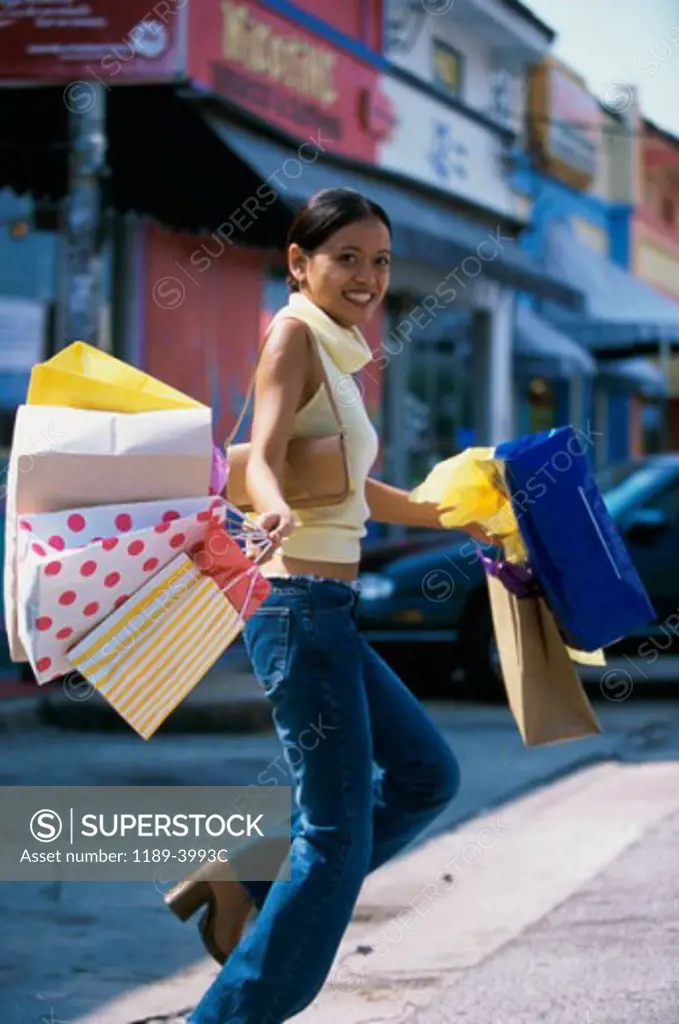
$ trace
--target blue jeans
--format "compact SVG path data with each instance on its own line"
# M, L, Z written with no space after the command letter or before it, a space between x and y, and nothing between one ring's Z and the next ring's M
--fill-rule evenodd
M271 701L274 723L290 769L299 812L293 823L288 879L247 885L261 911L189 1019L195 1024L280 1024L299 1013L314 1000L326 980L366 875L394 856L436 818L459 790L459 767L454 755L420 703L360 635L355 622L356 591L348 584L296 576L272 581L272 594L246 625L244 640L256 674Z

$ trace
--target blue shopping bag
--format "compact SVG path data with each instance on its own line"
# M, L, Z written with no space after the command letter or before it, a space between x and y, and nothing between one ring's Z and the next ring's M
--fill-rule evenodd
M605 504L589 467L585 441L569 426L538 433L498 445L495 456L504 462L507 485L532 568L568 645L579 650L590 651L609 645L654 620L656 614L620 534Z

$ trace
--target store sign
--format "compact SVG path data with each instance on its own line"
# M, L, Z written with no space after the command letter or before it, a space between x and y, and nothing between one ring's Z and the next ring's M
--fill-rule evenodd
M72 82L97 78L107 85L122 80L161 82L173 79L180 70L178 41L182 24L188 13L188 0L158 0L153 4L146 0L42 0L0 0L0 81Z
M446 104L397 79L383 78L381 87L398 113L398 123L389 139L379 143L378 162L381 167L412 178L502 214L515 215L517 203L506 177L503 161L503 142L498 133L451 108Z
M275 27L258 18L249 7L242 4L227 2L222 4L223 20L223 36L222 55L225 60L247 73L258 75L272 84L284 87L303 99L316 101L322 108L332 108L338 99L336 76L337 53L325 46L315 44L287 31L276 31Z
M376 90L379 77L375 70L316 35L251 0L202 0L200 17L191 14L189 33L189 74L192 79L214 90L236 105L301 139L320 131L330 150L358 159L373 161L375 151L374 124L367 125L360 116L362 92Z
M570 186L580 189L588 188L595 177L602 116L599 103L588 91L585 81L573 71L550 58L534 68L530 76L529 91L528 132L530 143L542 170Z

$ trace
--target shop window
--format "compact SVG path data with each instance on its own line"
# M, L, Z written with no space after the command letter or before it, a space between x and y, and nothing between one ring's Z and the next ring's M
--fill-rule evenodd
M449 96L460 97L462 88L462 58L460 54L446 43L435 39L432 43L432 55L433 83L439 90Z
M402 402L401 436L398 441L405 446L408 453L407 479L403 486L411 487L422 481L436 463L458 453L473 443L474 431L473 356L470 321L466 314L456 314L427 326L410 352L410 362Z

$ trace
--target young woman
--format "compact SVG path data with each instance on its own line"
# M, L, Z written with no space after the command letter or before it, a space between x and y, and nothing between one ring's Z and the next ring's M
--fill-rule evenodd
M182 912L208 901L211 908L202 926L208 950L225 966L189 1019L194 1024L279 1024L304 1010L323 986L366 875L398 853L440 813L458 792L459 771L456 759L422 706L358 633L355 618L361 540L367 519L425 527L440 527L436 507L410 503L407 493L370 477L379 442L353 375L372 360L362 331L388 292L392 227L384 210L355 191L335 189L316 194L295 220L288 238L290 302L272 320L257 372L248 488L261 522L277 546L263 570L271 579L273 593L247 624L244 639L256 673L273 706L274 723L289 764L299 811L293 824L289 879L265 883L189 881L167 900ZM343 424L353 493L342 505L296 513L285 503L281 483L287 444L292 436L337 432L327 379ZM242 936L245 919L253 907L258 911L251 928ZM317 743L299 741L316 724ZM487 540L475 524L468 524L470 534Z

